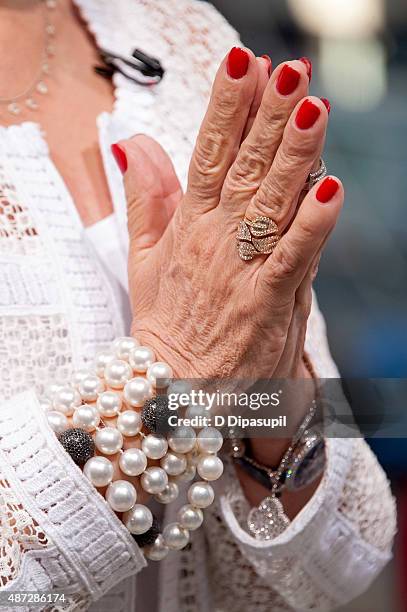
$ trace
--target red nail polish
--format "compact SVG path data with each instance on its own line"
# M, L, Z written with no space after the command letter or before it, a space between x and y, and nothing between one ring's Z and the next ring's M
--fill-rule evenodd
M268 63L268 74L270 78L272 71L272 61L270 57L266 54L263 54L261 57L265 59Z
M339 185L337 181L330 177L328 177L323 180L318 189L316 195L317 200L322 203L328 203L333 197L339 189Z
M331 105L328 99L326 98L320 98L323 103L325 106L329 115L330 112L331 110Z
M246 75L248 69L249 63L249 55L245 50L238 47L233 47L229 53L227 61L227 71L230 76L235 79L239 79Z
M306 57L302 57L298 60L301 61L306 67L306 69L309 80L311 83L312 77L312 62Z
M112 144L111 147L112 154L113 154L118 165L123 175L126 172L127 168L127 158L126 154L124 150L120 145L116 144Z
M310 100L306 99L301 105L297 113L295 121L297 126L301 129L308 129L314 125L318 118L320 114L320 108L316 105Z
M294 92L294 91L298 85L300 78L300 73L289 65L285 64L279 74L276 85L277 90L280 94L284 95L288 95Z

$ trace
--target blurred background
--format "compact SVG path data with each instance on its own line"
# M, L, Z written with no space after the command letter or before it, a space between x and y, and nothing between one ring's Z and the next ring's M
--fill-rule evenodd
M329 171L344 179L346 191L346 203L339 225L324 254L316 284L319 301L328 323L328 332L331 348L342 375L359 378L407 378L407 45L407 0L212 0L214 4L240 34L243 42L258 55L269 53L275 66L283 60L308 56L313 62L312 93L329 98L332 106L325 158ZM403 438L370 441L390 477L399 502L399 530L395 560L376 582L367 594L346 608L346 612L399 612L407 610L407 528L407 452L407 444Z

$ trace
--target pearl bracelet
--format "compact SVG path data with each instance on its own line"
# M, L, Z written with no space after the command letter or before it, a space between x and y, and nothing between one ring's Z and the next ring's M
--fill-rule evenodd
M83 468L83 473L97 489L106 488L105 499L114 512L123 513L122 520L148 559L155 560L163 559L171 549L180 550L188 544L191 531L200 527L203 521L203 509L211 505L214 499L214 491L209 482L216 480L223 474L223 463L217 455L223 444L222 434L215 427L204 427L198 431L188 426L170 427L168 419L171 414L166 394L179 383L171 382L172 370L169 365L156 361L152 348L141 346L133 337L123 337L114 341L110 348L97 354L93 370L82 370L75 373L69 386L51 385L42 401L50 426L75 463ZM137 503L137 489L125 477L139 477L141 487L159 502L165 504L173 502L179 495L178 482L192 482L197 474L203 480L191 483L187 495L189 503L181 507L177 514L178 521L166 525L161 534L158 521L147 506ZM125 478L113 481L114 467L109 457L120 453L119 467ZM123 449L124 442L129 447L128 441L141 440L141 448L134 446ZM73 428L69 425L68 417L72 417Z

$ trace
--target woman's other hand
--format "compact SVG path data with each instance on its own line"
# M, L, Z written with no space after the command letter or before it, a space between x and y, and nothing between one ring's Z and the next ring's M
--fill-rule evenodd
M191 163L187 191L183 196L169 161L160 147L138 137L119 143L129 212L130 248L129 272L134 316L133 333L144 343L154 347L159 358L168 362L178 377L219 377L264 378L302 375L303 344L311 300L311 279L322 249L336 222L344 198L341 182L331 177L314 187L298 207L299 198L308 175L322 151L328 115L326 107L320 99L308 96L308 78L305 65L300 61L286 62L274 71L264 91L259 83L259 61L247 50L233 50L222 63L216 78L209 107L201 128ZM282 236L273 253L245 262L239 259L236 247L236 228L246 213L250 217L265 214L277 223ZM154 166L161 167L161 173L154 173Z

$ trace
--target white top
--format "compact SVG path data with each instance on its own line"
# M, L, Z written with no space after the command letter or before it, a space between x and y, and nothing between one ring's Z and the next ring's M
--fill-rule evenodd
M145 566L144 557L125 528L56 441L36 396L51 382L69 380L73 370L87 364L97 349L128 330L129 318L125 271L127 243L124 196L121 176L110 154L110 143L141 130L157 138L170 153L183 183L198 126L204 111L213 74L221 57L238 41L237 36L209 4L187 0L76 0L100 46L124 54L136 45L152 55L166 58L167 76L158 87L146 90L117 75L115 111L98 117L101 150L116 216L85 232L69 194L49 156L47 145L39 126L31 123L0 130L0 387L4 398L0 405L0 591L59 589L71 594L70 610L134 612L137 599L145 607L148 594L136 589L135 575ZM327 443L327 468L317 492L283 534L269 542L258 542L246 532L245 521L249 509L231 466L227 464L215 502L205 513L204 527L192 534L192 544L187 550L173 553L159 565L160 584L157 588L161 612L283 611L295 609L328 610L355 597L367 587L388 560L395 527L395 507L385 475L364 440L331 439ZM323 319L314 300L305 346L320 377L338 376L327 346ZM106 250L96 235L101 231L111 233L112 252L105 259ZM167 508L166 523L177 511L176 503Z

